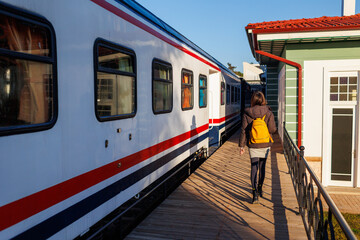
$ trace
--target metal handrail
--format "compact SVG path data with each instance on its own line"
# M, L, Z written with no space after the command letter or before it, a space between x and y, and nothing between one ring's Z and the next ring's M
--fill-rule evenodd
M329 195L326 191L316 175L311 168L304 157L304 148L302 145L299 149L293 141L287 131L284 123L283 145L285 158L286 158L293 183L299 206L299 213L301 214L307 235L309 239L328 239L328 229L329 227L331 239L336 239L332 221L332 216L333 214L347 238L355 240L357 239L346 221ZM325 221L323 210L323 198L328 207L328 217ZM313 182L317 187L317 195L315 192Z

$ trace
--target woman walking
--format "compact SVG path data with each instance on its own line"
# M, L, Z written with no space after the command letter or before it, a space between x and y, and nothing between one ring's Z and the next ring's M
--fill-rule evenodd
M262 92L256 91L251 98L251 107L245 109L242 119L242 123L239 141L240 155L245 154L245 145L249 146L249 151L251 162L251 181L253 198L251 203L259 203L258 196L262 197L262 188L265 177L265 168L266 160L273 142L271 134L276 133L276 125L274 120L274 116L269 107ZM257 180L258 171L259 173L259 179L257 183Z

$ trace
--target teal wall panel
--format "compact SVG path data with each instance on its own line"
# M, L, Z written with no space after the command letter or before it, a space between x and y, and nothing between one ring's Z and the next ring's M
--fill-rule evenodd
M266 92L268 104L271 108L273 113L274 113L275 120L277 123L277 119L278 99L278 68L276 67L271 67L267 68L267 83Z

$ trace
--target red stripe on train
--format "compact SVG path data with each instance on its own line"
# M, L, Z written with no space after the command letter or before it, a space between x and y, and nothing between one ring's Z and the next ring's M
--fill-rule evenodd
M137 19L124 12L111 4L103 0L90 0L93 2L112 13L120 17L138 27L158 38L171 45L180 50L197 59L215 69L221 72L220 68L213 64L203 58L202 58L189 50L185 48L168 38L151 28Z
M223 122L231 118L240 113L241 112L238 112L231 114L225 117L224 117L217 119L209 119L209 124L218 124Z
M125 170L178 144L195 136L204 131L208 130L209 126L210 125L207 124L167 140L128 156L78 176L28 196L0 207L0 231L1 231L56 204L113 176ZM117 164L121 162L121 168Z

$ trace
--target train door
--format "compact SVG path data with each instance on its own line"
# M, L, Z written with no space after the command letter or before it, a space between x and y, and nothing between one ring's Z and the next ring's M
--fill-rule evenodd
M222 97L225 93L221 91L221 74L218 72L209 71L208 92L209 115L209 148L211 152L211 148L216 148L218 147L220 142L219 133L219 127L220 109L222 102Z

